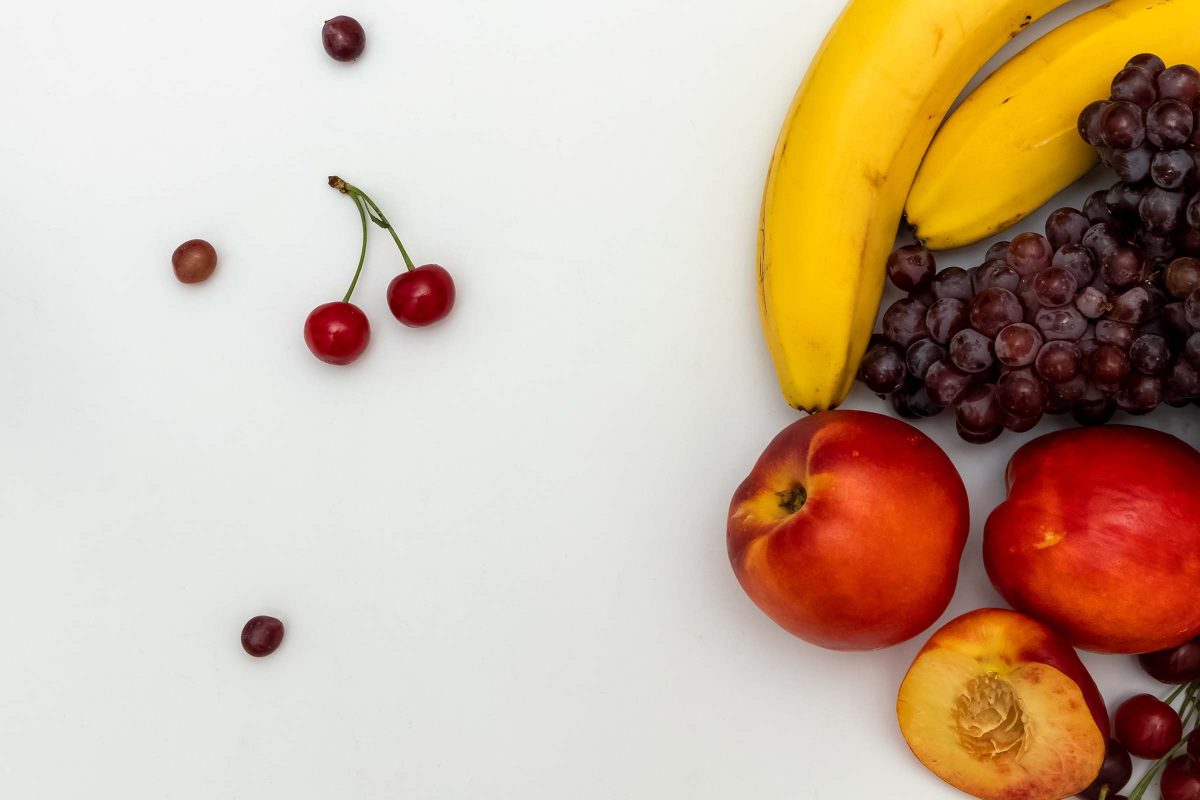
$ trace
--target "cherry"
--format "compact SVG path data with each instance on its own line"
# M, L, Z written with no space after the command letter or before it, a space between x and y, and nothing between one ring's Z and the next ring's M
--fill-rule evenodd
M243 628L241 635L241 642L244 649L249 655L256 657L263 657L271 654L280 646L284 633L284 625L279 619L269 616L256 616L249 620Z
M1118 742L1111 738L1107 740L1105 756L1097 778L1077 796L1086 800L1098 800L1103 790L1107 787L1106 799L1122 789L1128 782L1132 774L1132 760L1127 750Z
M365 31L359 22L350 16L337 16L325 22L322 31L322 40L323 46L328 55L338 61L343 62L353 61L361 55L365 47Z
M1170 684L1185 684L1200 678L1200 639L1193 639L1177 647L1138 656L1139 663L1145 672L1158 681Z
M1178 713L1169 705L1149 694L1139 694L1128 699L1118 707L1114 718L1115 736L1134 756L1149 759L1160 758L1179 742L1182 736L1182 723Z
M186 284L198 283L207 280L213 273L217 264L217 253L210 243L201 239L192 239L178 246L172 256L172 268L178 280Z
M1164 769L1161 778L1160 789L1163 800L1200 800L1200 763L1190 755L1182 755L1170 760Z
M411 327L427 326L445 318L452 308L455 300L455 286L449 272L438 264L426 264L400 274L391 281L387 290L387 301L390 309L397 320Z
M1190 733L1187 739L1187 753L1194 758L1200 759L1200 728L1196 728Z
M315 308L306 319L304 327L304 337L309 350L319 359L327 363L342 366L352 363L365 351L370 339L370 329L369 322L364 312L352 303L343 301L326 303Z

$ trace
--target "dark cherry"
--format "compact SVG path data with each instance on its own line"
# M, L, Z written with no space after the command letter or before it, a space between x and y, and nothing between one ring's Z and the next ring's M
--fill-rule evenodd
M1188 755L1194 758L1200 758L1200 728L1196 728L1188 735L1186 746Z
M185 242L177 247L172 256L172 267L175 275L180 282L187 284L199 283L208 279L213 273L217 265L217 253L210 243L201 239L194 239Z
M1114 718L1115 738L1125 746L1131 755L1147 759L1158 759L1168 752L1182 739L1182 721L1174 708L1150 694L1137 694L1119 705Z
M279 647L284 635L284 625L279 619L269 616L256 616L249 620L243 628L241 635L241 642L244 649L249 655L256 657L263 657L271 654Z
M1140 665L1144 671L1154 679L1167 684L1185 684L1200 678L1200 639L1194 639L1174 648L1143 654L1137 657Z
M387 303L392 313L401 322L413 328L430 325L446 317L453 307L456 295L454 282L448 271L436 264L427 264L397 275L390 283L387 290Z
M1098 800L1104 788L1108 789L1107 797L1111 797L1128 783L1132 775L1132 761L1128 752L1119 742L1110 738L1107 742L1105 757L1096 780L1076 796L1087 800Z
M310 351L321 361L339 366L351 364L364 352L370 341L370 327L367 317L361 309L349 302L338 301L323 304L315 308L306 319L304 326L304 339Z
M364 51L366 39L364 30L360 23L352 17L344 16L337 16L325 22L322 31L322 42L326 53L336 60L342 62L352 61L358 58Z
M1200 800L1200 762L1191 755L1181 755L1170 760L1163 770L1160 781L1160 790L1163 800Z

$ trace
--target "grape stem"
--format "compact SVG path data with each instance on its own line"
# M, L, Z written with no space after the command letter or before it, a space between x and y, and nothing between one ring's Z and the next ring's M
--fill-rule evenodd
M329 185L338 191L351 197L360 213L363 227L363 248L358 267L345 299L348 302L357 282L365 258L367 234L367 219L388 231L395 242L402 256L408 271L413 271L415 266L394 228L377 204L362 190L336 176L329 176L328 181Z

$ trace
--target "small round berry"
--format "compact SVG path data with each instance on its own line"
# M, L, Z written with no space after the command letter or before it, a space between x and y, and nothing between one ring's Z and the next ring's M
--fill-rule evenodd
M331 302L319 306L310 313L304 325L304 337L309 350L321 361L339 366L351 364L365 351L370 339L370 327L368 319L361 309L348 302Z
M455 285L448 271L436 264L427 264L397 275L389 285L387 291L387 302L394 316L401 322L411 327L420 327L430 325L446 317L452 309L455 299Z
M364 51L366 38L364 29L358 21L351 17L345 16L337 16L325 22L322 31L322 42L326 53L337 61L346 62L356 60Z
M217 253L210 243L201 239L194 239L185 242L176 248L172 256L172 266L177 279L186 284L198 283L207 280L213 273L217 265Z
M241 642L244 649L249 655L256 657L263 657L271 654L278 648L283 638L284 632L284 625L279 619L269 616L256 616L249 620L243 628L241 635Z

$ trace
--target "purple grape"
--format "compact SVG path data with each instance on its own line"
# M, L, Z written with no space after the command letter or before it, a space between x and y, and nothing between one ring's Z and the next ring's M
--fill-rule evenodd
M926 390L924 382L910 378L901 390L893 393L889 397L894 408L900 416L908 418L918 418L935 416L943 410L942 406L933 401Z
M859 378L876 394L887 394L898 390L903 386L906 375L905 357L901 350L894 345L873 348L867 352L860 363Z
M1149 291L1144 286L1134 286L1117 295L1111 299L1112 307L1106 316L1110 319L1135 325L1144 322L1150 318L1155 310Z
M1200 329L1200 288L1190 293L1184 303L1184 310L1187 322L1194 329Z
M958 267L949 267L937 273L932 282L932 289L935 296L939 299L956 299L969 302L973 295L972 276L965 270Z
M1102 113L1108 105L1107 101L1099 100L1088 104L1079 115L1077 123L1077 129L1080 136L1086 143L1095 146L1103 145L1100 122Z
M1044 339L1040 332L1031 325L1022 322L1008 325L995 336L994 353L997 360L1006 367L1022 367L1032 364L1043 344Z
M882 327L885 337L905 349L915 341L930 336L925 324L926 308L923 304L909 298L903 298L893 303L884 314L882 321Z
M1130 372L1131 366L1130 360L1125 351L1111 344L1100 344L1085 361L1085 372L1094 382L1106 384L1117 384Z
M1168 382L1164 388L1164 394L1163 403L1174 408L1183 408L1191 405L1192 401L1187 398L1182 396L1171 387Z
M1006 260L1008 255L1009 249L1011 242L1004 240L993 243L986 252L985 257L985 262L995 259Z
M965 391L958 400L956 408L956 422L964 429L973 433L985 434L1003 427L1004 411L998 400L996 386L989 384L974 384Z
M1158 151L1146 141L1139 146L1127 151L1112 151L1107 160L1107 165L1118 177L1122 182L1133 183L1145 180L1150 174L1153 155Z
M1106 319L1096 322L1095 334L1096 340L1102 344L1109 344L1127 351L1137 335L1137 329L1133 325L1113 320Z
M1194 367L1200 368L1200 332L1189 335L1183 346L1182 357L1185 359Z
M1013 432L1019 433L1028 431L1035 427L1042 417L1041 413L1034 415L1024 417L1006 413L1004 423L1004 427Z
M1155 103L1146 111L1145 122L1147 139L1154 146L1164 150L1181 147L1187 143L1192 133L1194 120L1192 109L1178 99L1168 98Z
M1156 55L1147 53L1142 53L1134 56L1127 62L1125 66L1134 66L1143 68L1153 76L1156 77L1165 69L1165 64L1161 58ZM1114 790L1118 790L1122 787L1114 787Z
M956 402L959 397L974 381L974 377L956 368L947 360L941 360L930 365L925 375L926 390L933 401L943 406L949 406Z
M1200 96L1200 73L1192 67L1185 65L1175 65L1166 69L1157 76L1156 85L1159 98L1164 99L1170 98L1179 100L1193 110L1197 108L1197 100Z
M977 373L982 372L992 365L994 360L992 340L983 334L973 329L969 328L959 332L950 340L949 347L950 359L954 366L966 373Z
M1200 397L1200 373L1187 359L1178 359L1173 364L1167 379L1168 386L1176 393L1182 397L1189 399Z
M1077 287L1087 286L1095 276L1096 268L1096 261L1090 250L1081 244L1066 244L1059 248L1052 260L1052 267L1060 267L1067 270L1074 276Z
M1178 255L1195 256L1200 256L1200 231L1192 227L1182 227L1176 230L1174 242L1175 241ZM1197 213L1200 214L1200 207L1197 207ZM1189 210L1192 204L1189 204Z
M1101 222L1093 225L1085 234L1081 243L1090 250L1099 263L1105 258L1116 250L1123 242L1118 229L1112 224Z
M1119 408L1131 414L1145 414L1152 410L1162 402L1164 394L1164 384L1160 378L1138 372L1132 372L1122 383L1121 388L1117 395L1117 403Z
M1155 78L1147 70L1134 66L1123 68L1114 78L1111 85L1111 98L1115 101L1128 101L1143 109L1149 108L1159 98Z
M911 344L906 353L906 364L909 375L923 381L931 364L946 357L946 349L941 345L931 339L923 339Z
M1131 363L1136 370L1147 375L1162 375L1168 370L1171 364L1171 354L1169 346L1165 338L1155 334L1142 334L1136 338L1130 347L1130 357Z
M1057 251L1065 245L1079 245L1084 234L1091 224L1081 212L1073 208L1065 207L1053 211L1047 218L1045 225L1046 236L1053 248Z
M1015 291L1021 280L1021 276L1010 266L1005 262L998 260L990 260L981 266L980 270L975 277L975 288L977 293L986 289L995 287Z
M1164 336L1170 341L1176 344L1183 342L1191 335L1192 327L1188 321L1184 302L1173 302L1165 305L1160 313L1160 318L1163 324Z
M1155 185L1165 190L1177 190L1182 188L1195 167L1195 163L1190 152L1180 149L1157 152L1152 158L1150 168L1150 176Z
M1105 199L1113 216L1126 222L1131 222L1137 220L1141 201L1148 191L1148 187L1142 185L1122 182L1112 184Z
M1077 296L1075 300L1075 305L1086 318L1095 319L1104 315L1111 307L1104 293L1090 286L1083 289Z
M1045 308L1036 313L1034 324L1046 340L1063 340L1072 341L1081 337L1087 327L1087 320L1079 310L1073 306L1049 309Z
M1116 402L1114 398L1102 395L1097 400L1081 400L1072 410L1072 415L1078 424L1085 426L1104 424L1111 419L1116 410Z
M1100 118L1100 126L1102 139L1105 145L1116 151L1128 151L1140 146L1145 138L1145 129L1142 109L1131 102L1122 100L1109 103L1102 112Z
M1175 256L1176 248L1174 237L1170 234L1162 235L1153 233L1143 229L1138 229L1135 235L1135 242L1143 251L1149 262L1155 266L1159 266L1165 263Z
M1053 383L1062 383L1071 380L1081 373L1083 357L1077 345L1071 342L1061 341L1051 341L1045 343L1038 353L1035 362L1036 371L1043 378Z
M981 445L989 443L995 440L1004 430L1003 425L992 430L982 433L975 433L964 428L961 424L956 422L956 429L961 439L969 443ZM1117 797L1113 800L1119 800Z
M970 322L970 307L967 302L954 298L945 298L936 301L928 310L926 314L926 326L931 338L941 344L946 344L955 334L969 326Z
M1073 274L1064 268L1051 266L1038 273L1034 279L1034 292L1039 303L1046 307L1056 307L1066 305L1074 298L1077 290L1077 283Z
M1032 370L1026 368L1007 371L999 379L996 385L996 396L1002 408L1010 414L1023 417L1038 416L1044 411L1045 391L1041 381Z
M1023 277L1032 275L1051 265L1054 249L1046 237L1036 233L1023 233L1016 236L1010 244L1007 259L1008 263Z
M1112 225L1116 222L1108 209L1106 200L1107 190L1097 190L1089 195L1084 202L1082 210L1087 219L1094 225L1102 223Z
M1138 248L1132 245L1119 244L1108 255L1101 258L1100 273L1106 282L1117 288L1126 288L1145 279L1147 265L1144 253Z
M1182 223L1184 215L1185 195L1179 191L1170 191L1156 186L1149 189L1143 196L1138 206L1139 215L1146 229L1153 233L1166 234L1171 233Z
M973 327L986 336L993 337L1006 326L1021 321L1023 314L1023 309L1017 296L1009 290L997 287L984 289L976 295L971 305L970 320Z
M936 271L936 265L932 253L922 245L913 244L900 247L889 255L886 266L887 273L892 283L902 291L909 292L927 284L933 277Z
M1200 229L1200 194L1195 194L1188 202L1185 209L1185 218L1189 227L1193 229Z
M1083 399L1088 381L1082 371L1082 362L1079 371L1073 378L1063 382L1050 384L1047 393L1047 399L1061 400L1068 407L1064 411L1071 405Z

